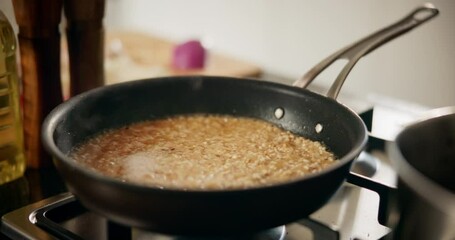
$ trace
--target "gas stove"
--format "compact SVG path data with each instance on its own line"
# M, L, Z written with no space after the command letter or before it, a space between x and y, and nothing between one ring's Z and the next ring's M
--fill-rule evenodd
M94 212L88 210L80 204L76 197L69 193L60 194L23 207L4 215L0 227L1 232L12 239L164 239L265 239L269 240L282 239L290 240L297 239L312 239L316 240L325 239L389 239L393 230L378 223L379 201L379 195L372 191L350 183L345 182L326 205L305 219L257 233L231 236L201 237L175 236L141 230L117 224ZM397 131L403 123L411 119L415 116L409 112L409 105L406 115L399 109L376 105L360 104L356 105L348 99L342 97L338 100L356 110L365 122L371 133L368 145L353 165L352 172L365 176L379 183L391 186L396 185L396 175L385 152L384 147L385 142L392 139L393 135L392 131Z

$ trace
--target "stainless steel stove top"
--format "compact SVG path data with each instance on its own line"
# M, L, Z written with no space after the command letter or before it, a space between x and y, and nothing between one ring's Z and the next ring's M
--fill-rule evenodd
M2 231L14 239L117 239L121 236L127 236L121 239L152 239L156 240L187 239L214 239L212 238L194 238L178 236L173 236L124 227L110 222L95 213L85 210L70 193L64 193L27 206L12 212L3 217ZM356 186L346 183L335 195L327 205L312 215L310 219L306 219L266 231L247 236L221 237L215 239L265 239L269 240L276 239L290 240L311 239L379 239L391 232L388 228L380 225L377 220L378 197L374 193Z

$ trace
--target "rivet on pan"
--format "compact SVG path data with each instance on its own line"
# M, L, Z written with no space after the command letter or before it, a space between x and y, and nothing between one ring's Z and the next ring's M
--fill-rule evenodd
M316 133L318 133L322 132L323 128L323 126L322 125L318 123L317 125L316 123L315 129Z
M284 109L280 107L279 107L275 109L274 114L277 119L281 119L284 115Z

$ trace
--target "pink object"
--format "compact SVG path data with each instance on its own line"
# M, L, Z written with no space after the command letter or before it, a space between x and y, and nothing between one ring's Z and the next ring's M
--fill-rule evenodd
M173 67L184 70L193 69L200 69L204 67L206 53L204 48L200 42L196 40L191 40L178 45L174 48L172 62Z

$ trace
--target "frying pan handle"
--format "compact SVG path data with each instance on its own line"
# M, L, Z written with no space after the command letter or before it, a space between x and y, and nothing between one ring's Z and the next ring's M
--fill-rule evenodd
M426 3L411 12L411 13L399 21L372 34L356 42L341 49L320 62L294 83L293 85L298 87L305 88L325 69L338 59L348 59L349 61L344 67L327 93L327 97L336 99L341 88L347 76L358 60L380 46L397 37L405 33L438 15L439 11L432 3Z
M347 182L355 185L375 192L379 195L380 199L379 204L378 218L378 222L384 226L388 226L390 227L394 225L398 222L399 214L397 203L397 189L393 187L380 183L356 173L350 172L347 177Z

